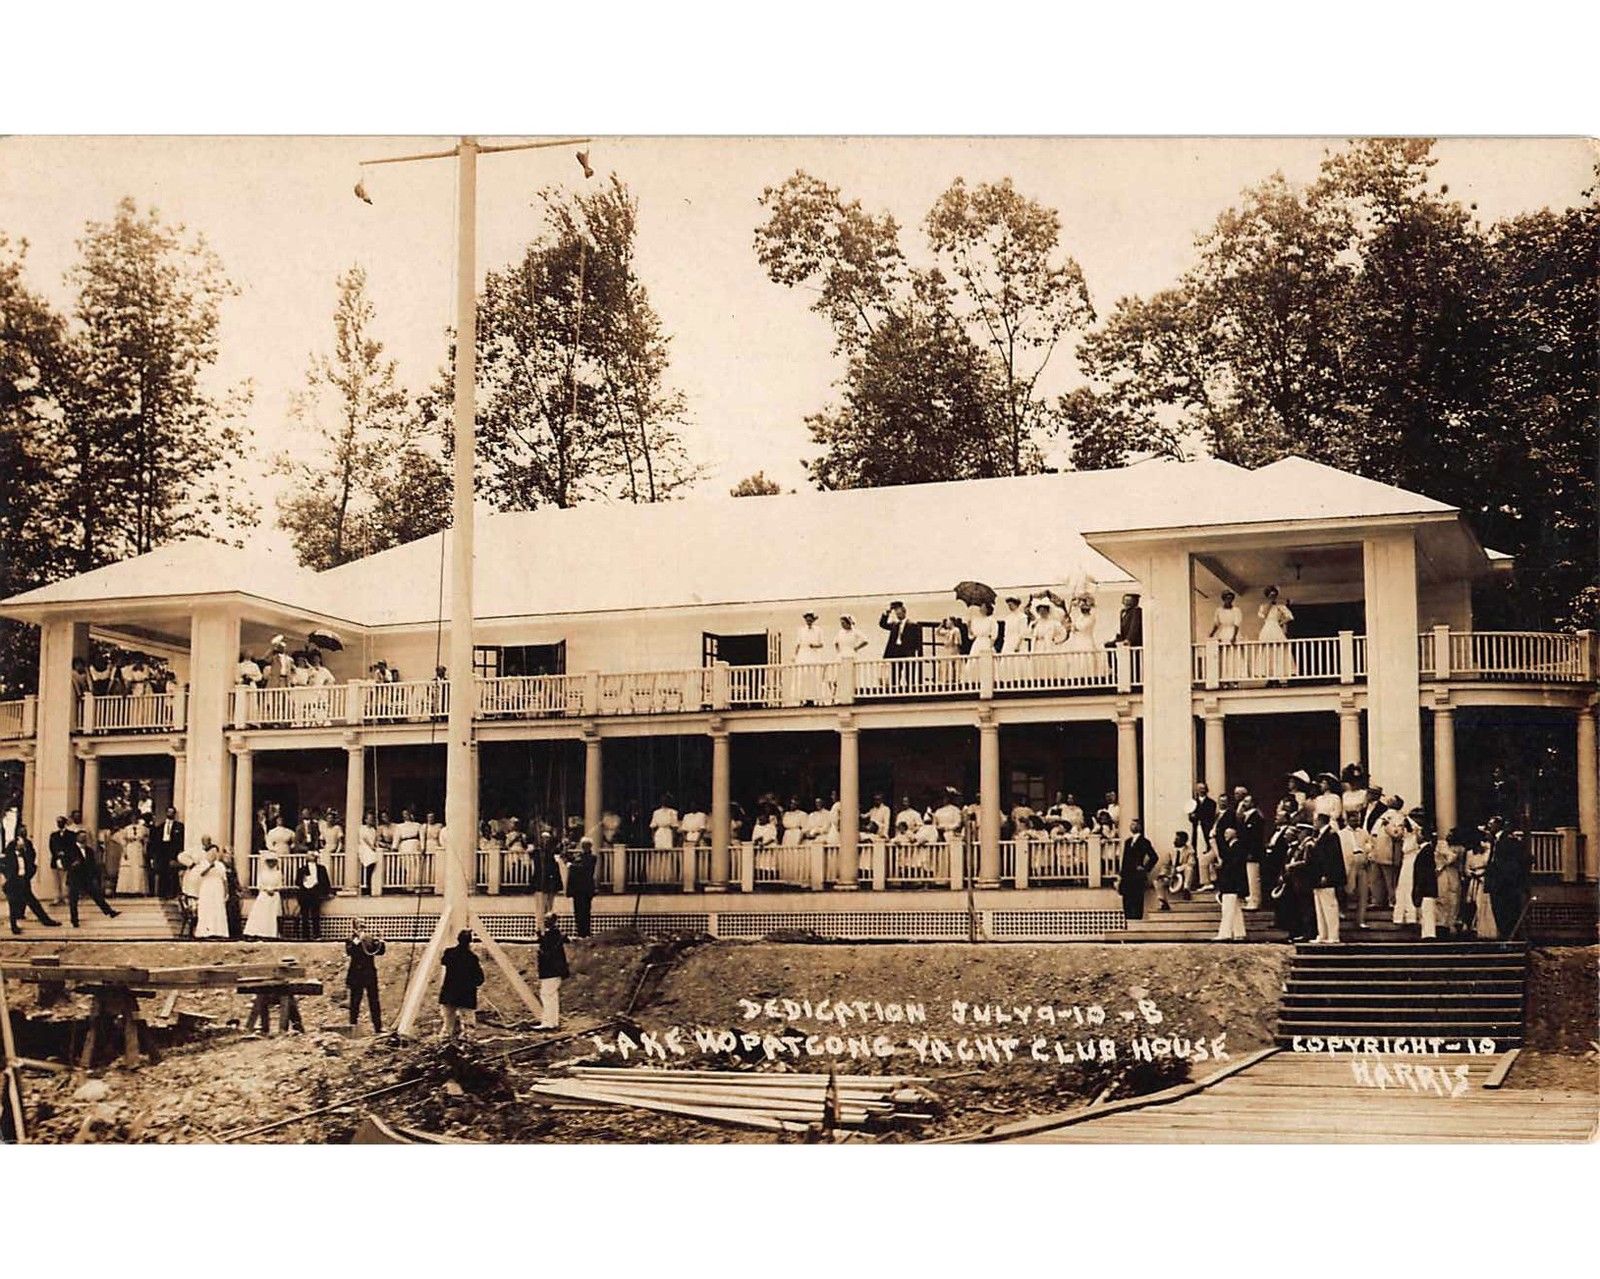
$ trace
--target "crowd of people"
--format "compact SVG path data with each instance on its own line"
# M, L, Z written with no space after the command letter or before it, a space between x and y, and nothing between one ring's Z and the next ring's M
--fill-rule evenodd
M1269 819L1247 787L1240 786L1218 799L1199 783L1189 805L1189 829L1174 832L1170 850L1159 851L1141 834L1125 848L1121 889L1127 917L1141 918L1151 889L1161 910L1169 910L1172 894L1214 893L1221 909L1217 940L1240 940L1246 937L1245 912L1271 904L1275 924L1294 940L1328 944L1340 943L1342 921L1365 931L1371 910L1388 910L1393 924L1415 926L1421 939L1467 936L1490 940L1514 936L1522 925L1532 867L1524 833L1495 815L1481 827L1435 832L1426 811L1385 790L1354 763L1337 775L1296 770L1285 777L1285 789Z

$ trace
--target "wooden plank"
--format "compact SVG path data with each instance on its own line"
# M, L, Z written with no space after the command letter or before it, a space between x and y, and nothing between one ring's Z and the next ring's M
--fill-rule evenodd
M48 967L9 963L0 965L0 971L9 979L44 984L103 982L119 985L144 985L148 979L148 970L129 966L63 965Z
M236 992L240 994L260 994L284 996L293 995L319 995L324 993L324 984L319 979L304 979L295 981L277 981L255 980L237 983Z
M1520 1049L1511 1049L1502 1055L1481 1085L1484 1089L1499 1089L1510 1070L1517 1059Z
M667 1102L648 1100L636 1100L617 1103L647 1110L774 1132L804 1132L808 1125L794 1121L771 1118L749 1112L703 1107L680 1106ZM568 1097L579 1100L596 1100L577 1085L550 1083L541 1083L531 1090L546 1095Z

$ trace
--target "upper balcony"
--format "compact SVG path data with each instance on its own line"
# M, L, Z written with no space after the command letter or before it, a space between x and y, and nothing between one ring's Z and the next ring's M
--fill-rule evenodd
M716 665L641 672L594 672L476 679L474 718L482 722L651 716L690 712L796 708L897 702L1132 694L1142 687L1143 652L1137 648L1120 647L1093 651L885 659L810 664ZM229 722L238 730L419 723L446 717L452 690L447 681L355 682L315 687L235 688ZM1570 688L1594 682L1594 654L1591 634L1455 631L1441 627L1418 636L1419 675L1426 681L1517 683ZM1245 687L1364 684L1366 677L1366 637L1345 632L1336 636L1294 639L1281 643L1194 644L1193 685L1198 690ZM85 696L77 710L75 732L98 736L184 731L186 692L174 692L133 696ZM0 702L0 740L29 740L35 735L34 698Z

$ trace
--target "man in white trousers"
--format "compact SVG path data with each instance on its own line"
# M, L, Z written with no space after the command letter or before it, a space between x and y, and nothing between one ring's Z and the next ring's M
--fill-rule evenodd
M563 936L558 928L555 914L545 915L543 929L539 938L538 961L539 992L542 1014L538 1030L554 1030L560 1027L560 989L563 979L570 975Z
M1340 942L1338 892L1345 886L1346 878L1343 846L1327 812L1318 811L1314 818L1316 838L1311 857L1314 888L1313 894L1317 931L1313 944L1336 944Z

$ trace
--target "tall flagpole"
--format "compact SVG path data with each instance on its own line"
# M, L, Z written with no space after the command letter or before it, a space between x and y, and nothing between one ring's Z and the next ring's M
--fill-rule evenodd
M454 394L451 589L444 854L447 860L440 919L408 984L395 1030L403 1037L414 1032L424 994L435 978L440 952L475 917L467 898L476 850L478 796L472 727L476 696L473 662L473 619L476 301L476 171L478 154L582 144L588 138L485 146L466 136L452 150L363 161L364 166L454 157L458 164L455 383ZM480 937L526 1007L537 1009L537 1000L511 961L485 932ZM355 195L370 205L364 183L357 182ZM586 153L578 154L587 178L590 173Z
M476 292L475 287L476 180L477 140L463 137L458 148L457 292L455 357L450 641L448 670L451 694L448 707L445 821L449 862L444 879L442 934L449 940L465 925L467 864L477 844L477 802L472 735L474 693L473 628Z

